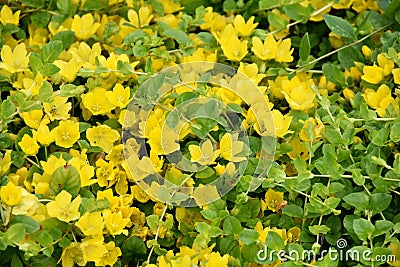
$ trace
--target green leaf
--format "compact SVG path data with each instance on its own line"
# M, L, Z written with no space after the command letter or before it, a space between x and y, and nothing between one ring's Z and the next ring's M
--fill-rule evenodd
M68 48L72 44L74 40L75 32L71 31L60 31L62 32L58 32L52 39L52 41L56 41L57 40L61 41L63 46L62 50L64 50Z
M307 21L310 17L311 13L315 10L314 9L310 3L307 7L306 7L298 3L290 5L285 5L283 8L285 14L293 20L298 21L303 21L303 22Z
M375 222L375 231L373 232L373 236L378 236L384 234L389 233L390 229L391 231L394 225L391 221L383 220L379 220Z
M147 253L147 251L146 246L144 242L140 237L136 236L132 236L123 242L121 249L123 257L126 261L130 262L139 257L144 257Z
M187 34L184 32L180 30L172 29L168 29L163 32L163 34L166 36L174 39L180 44L186 45L188 44L190 40Z
M301 59L305 61L307 60L310 55L311 49L309 37L309 35L307 31L302 38L300 43L299 54Z
M55 40L51 41L42 47L42 49L40 53L40 59L41 57L43 63L51 63L55 61L53 60L56 60L63 50L63 45L61 41L59 40Z
M282 209L285 215L292 217L298 218L302 218L303 216L303 209L300 207L294 204L290 204L288 205Z
M331 30L333 32L342 37L348 38L353 40L355 36L355 32L351 25L345 20L339 17L325 14L322 14L323 18L327 25Z
M45 28L48 24L51 18L49 13L47 12L35 12L30 15L30 17L34 25L38 28Z
M20 0L20 2L26 5L31 7L40 8L44 7L44 5L45 1L43 0Z
M322 67L323 74L325 75L327 79L333 83L338 86L342 86L342 88L345 84L345 76L343 72L337 67L337 65L330 63L324 63Z
M281 6L280 5L280 2L278 2L274 0L260 0L259 3L259 9L266 10L271 9L277 7Z
M390 131L390 139L394 142L400 142L400 122L397 122L393 124Z
M54 64L50 63L45 63L41 69L40 68L40 73L44 76L50 76L55 74L59 72L60 70L61 69Z
M4 236L5 239L15 244L16 244L23 240L25 236L25 226L21 223L17 223L12 225L7 229L7 230Z
M19 258L18 254L14 254L12 258L11 265L11 267L23 267L23 265L20 259Z
M43 85L40 87L38 96L38 100L43 103L43 102L48 101L48 100L51 96L53 92L53 90L52 86L48 81L44 81Z
M257 231L250 229L245 229L239 233L239 240L243 242L246 245L248 245L256 242L259 236L259 234Z
M151 214L153 215L150 215L146 217L146 221L148 225L151 230L156 230L159 224L159 216L155 214Z
M12 116L15 113L16 109L15 105L14 104L11 100L12 99L8 98L2 102L0 107L1 109L0 113L2 120L6 120L13 119Z
M229 215L229 216L226 217L223 224L223 230L225 234L229 235L240 234L242 230L243 229L239 220L234 217Z
M331 229L325 225L312 225L314 226L309 226L309 229L311 233L315 235L322 234L327 234Z
M370 200L369 207L373 211L377 213L379 213L387 209L391 203L392 197L390 194L382 193L374 193L370 196Z
M266 238L266 246L271 249L278 251L284 248L285 246L284 241L281 236L277 233L272 231L269 231Z
M23 224L27 233L32 233L38 231L40 228L39 223L35 220L25 215L15 215L12 219L9 224L11 227L11 225L20 224L18 223Z
M77 86L72 84L64 84L60 86L60 96L67 97L71 97L80 95L85 91L85 87L82 85Z
M369 196L364 192L355 192L357 193L352 193L348 195L346 195L343 199L346 203L354 207L359 210L364 211L366 210L369 204L369 200L370 200Z
M369 221L365 219L361 218L360 219L356 219L353 221L353 225L354 231L360 240L365 241L370 237L371 237L375 229L374 225Z
M108 8L109 2L108 0L86 0L82 8L81 7L82 11L98 11L102 9Z
M78 170L72 165L61 166L61 167L57 168L51 177L50 182L50 192L52 195L56 195L62 191L65 190L71 194L74 199L79 192L81 183L80 176Z

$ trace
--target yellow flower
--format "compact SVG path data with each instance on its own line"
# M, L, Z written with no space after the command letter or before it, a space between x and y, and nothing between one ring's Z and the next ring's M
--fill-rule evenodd
M310 142L309 129L311 123L311 127L313 134L313 142L319 141L319 140L322 136L325 130L325 128L322 122L319 118L315 119L311 117L304 121L304 123L303 127L301 130L299 134L300 139L305 142Z
M89 39L92 35L94 35L100 25L100 23L94 23L94 19L92 15L93 14L87 13L89 14L86 14L81 17L77 15L75 15L71 25L71 30L75 32L75 36L80 39L83 40Z
M288 114L284 115L278 110L275 109L271 111L273 117L275 128L275 136L279 137L284 138L285 135L289 133L293 133L294 132L289 130L292 119L292 117Z
M276 41L273 35L268 35L264 41L264 43L257 37L253 37L252 41L253 45L252 50L259 59L265 60L269 60L273 59L278 62L292 62L294 58L290 55L293 53L293 49L290 49L291 45L291 41L289 38L282 40Z
M47 116L43 118L43 110L41 109L37 110L34 110L27 112L20 113L21 119L22 117L26 125L34 129L38 129L41 123L48 124L49 122L49 120Z
M153 17L151 8L150 8L147 6L141 6L138 12L132 9L129 10L127 14L129 21L134 27L139 28L149 25L150 22Z
M82 63L84 68L94 69L96 64L95 61L96 57L101 55L101 47L100 43L96 43L91 46L93 47L91 47L85 42L81 42L78 47L71 47L69 51L73 57L76 61Z
M344 97L348 100L354 99L355 95L354 92L350 89L349 88L345 88L343 91L343 93Z
M68 61L60 60L55 60L54 63L60 70L57 74L57 78L58 76L60 80L61 79L66 82L73 82L82 66L81 62L76 61L76 59L72 58L72 59Z
M5 204L9 206L15 206L19 204L22 200L22 188L18 187L17 187L13 184L15 183L9 182L8 183L6 186L2 186L0 189L0 193L1 201Z
M269 188L265 194L265 200L267 208L268 209L274 212L278 212L281 209L286 206L287 202L283 199L284 193L282 192L278 192L270 188Z
M264 74L258 74L258 68L257 64L254 63L246 65L246 67L241 61L238 70L239 71L243 73L257 85L258 85L263 78L267 76Z
M148 194L144 191L143 190L139 185L133 185L135 186L131 186L131 193L135 198L137 200L142 203L146 203L150 198Z
M68 247L64 248L61 256L62 264L63 267L73 267L75 263L80 266L86 266L87 262L87 261L84 257L82 249L80 248L78 243L72 242L71 243Z
M256 27L257 27L258 23L254 23L255 16L250 17L248 21L246 23L245 21L243 17L244 16L238 15L234 17L233 24L235 28L240 34L240 35L245 37L251 35L251 34Z
M136 121L137 123L136 114L134 111L130 111L130 110L125 109L123 110L122 110L119 116L118 122L123 126L126 127L132 126Z
M80 243L80 247L83 253L83 257L85 260L94 262L96 266L101 266L101 263L104 256L108 251L105 246L104 243L104 238L101 234L101 236L93 237L87 237L83 239L81 245Z
M385 84L382 84L378 89L376 92L372 89L366 89L364 94L363 95L366 102L370 107L374 108L380 117L385 117L386 113L386 109L392 104L395 110L398 110L398 100L397 98L395 99L392 97L390 88Z
M225 133L223 137L221 138L220 142L220 146L221 154L220 152L221 157L229 161L235 162L239 162L247 159L243 156L235 156L240 153L244 150L244 144L242 141L238 141L236 136L233 135L229 133Z
M308 149L304 146L298 137L296 137L289 141L289 143L292 147L292 151L288 152L287 154L291 159L295 159L298 157L302 158L303 160L307 160L309 157L309 153Z
M44 102L43 104L44 110L49 117L51 121L58 120L65 120L69 118L70 116L69 111L70 111L72 107L72 103L71 102L67 102L68 98L66 97L56 96L51 100L50 101L52 102Z
M110 102L106 96L105 98L106 92L105 88L97 87L91 91L87 93L82 95L82 100L83 106L89 110L93 115L103 115L111 111L114 107Z
M128 87L124 88L120 83L117 83L114 87L112 92L107 90L106 95L110 103L115 106L120 108L124 108L128 105L130 96L130 88Z
M372 50L368 47L369 46L363 45L361 49L362 49L362 52L367 59L370 59L372 54Z
M390 59L385 56L386 55L380 54L377 57L378 64L382 69L383 67L383 75L385 76L389 75L392 71L394 67L394 62Z
M31 156L35 155L38 153L40 146L37 144L36 137L32 137L27 134L25 134L22 139L18 144L26 155Z
M205 266L206 267L212 267L217 266L222 267L226 267L228 266L229 256L230 258L229 254L225 254L222 258L219 252L212 252L207 258L207 262Z
M196 162L202 165L208 165L214 162L215 160L218 156L220 152L219 150L214 150L211 140L208 140L204 142L199 146L195 145L189 145L189 149L191 156L191 160L192 162Z
M395 68L397 69L393 69L392 72L394 80L394 81L396 84L400 84L400 68Z
M157 127L150 131L149 139L147 142L155 153L162 155L170 154L178 150L179 150L180 146L177 142L180 136L171 130L169 130L166 126L162 128L161 127Z
M126 235L128 234L128 230L124 229L126 226L130 221L131 220L127 218L123 218L122 213L120 212L111 212L107 211L109 212L104 212L105 224L106 228L110 234L114 236L117 235L122 234Z
M288 243L297 243L295 242L299 241L301 233L301 229L298 227L293 227L289 229L287 233L287 239Z
M11 165L12 164L11 153L13 151L9 150L6 150L6 151L1 159L0 164L0 177L2 177L8 173Z
M257 37L253 37L252 42L253 47L251 49L257 57L263 60L270 60L275 58L278 50L278 46L276 41L274 37L272 35L268 35L264 41L264 43Z
M57 127L55 128L56 136L55 141L56 145L66 148L70 148L78 140L80 136L79 127L79 122L77 122L68 120L66 121L61 121Z
M55 198L55 200L50 202L46 205L48 213L50 217L55 217L60 220L68 223L68 222L76 220L80 217L79 208L82 200L79 194L71 203L72 195L64 190L62 190Z
M20 43L22 44L18 44L13 51L10 46L6 45L5 44L1 50L1 58L3 62L1 63L0 64L0 68L3 68L11 73L26 71L28 70L29 58L27 52L26 47L24 43Z
M289 104L290 108L297 110L301 110L305 111L313 107L314 107L314 103L315 95L311 88L312 81L310 80L306 82L301 82L297 76L296 76L290 80L286 80L282 81L282 87L283 91L282 92L284 95L286 100Z
M19 15L21 11L19 10L17 11L13 14L11 9L10 9L8 5L3 5L3 6L0 12L0 21L3 25L10 24L18 25L19 23Z
M110 152L113 147L115 141L117 141L120 137L119 132L106 125L99 125L101 126L96 126L91 128L86 131L86 136L92 146L98 146L102 148L107 154Z
M387 263L391 266L400 267L400 244L392 242L391 242L388 248L392 253L390 254L395 256L395 261L388 261Z
M116 244L112 241L111 241L105 245L106 250L107 248L107 253L103 255L100 266L114 266L114 265L118 259L118 257L122 255L121 249L118 247L114 245Z
M383 80L384 72L383 68L380 67L375 64L372 66L364 66L363 70L363 74L361 77L363 80L369 83L373 84L377 84L381 82Z
M84 235L89 236L94 236L101 235L103 234L103 230L104 224L103 219L101 215L101 212L87 212L82 216L80 217L78 221L75 225L79 227L79 228L83 233Z
M182 9L182 8L179 3L180 2L177 2L169 0L160 0L164 8L164 12L167 14L175 13L176 12Z
M234 29L232 25L228 25L224 30L221 35L220 40L222 50L224 54L227 58L228 60L237 61L241 61L245 56L248 53L247 48L247 41L240 41L236 34Z
M45 124L41 122L37 130L36 137L37 141L42 145L44 146L48 146L53 142L55 141L56 135L56 134L55 130L50 131L49 127Z
M218 189L214 186L208 185L202 185L202 184L198 187L197 187L193 193L192 198L196 200L197 205L201 207L220 198L221 197L217 190Z

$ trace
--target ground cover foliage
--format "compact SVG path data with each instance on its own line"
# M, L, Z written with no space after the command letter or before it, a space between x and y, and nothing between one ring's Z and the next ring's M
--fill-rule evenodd
M0 115L0 214L0 266L360 266L400 266L400 189L400 123L399 110L400 58L400 2L395 0L342 0L338 1L302 0L197 0L193 1L153 0L149 1L87 0L21 0L1 1L0 20L0 92L1 96ZM224 176L239 178L225 195L217 190L213 182ZM207 62L195 68L183 67L172 75L160 74L164 68L198 61ZM212 61L239 70L226 75L214 74ZM183 115L170 112L187 101L194 101L194 107L185 109L186 123L180 124ZM173 162L179 150L185 169L178 168ZM173 88L167 95L159 96L165 83ZM268 111L271 120L261 121L257 115ZM235 133L237 125L245 129L246 136ZM168 183L186 188L182 191L164 185ZM315 257L295 257L305 253L314 253Z

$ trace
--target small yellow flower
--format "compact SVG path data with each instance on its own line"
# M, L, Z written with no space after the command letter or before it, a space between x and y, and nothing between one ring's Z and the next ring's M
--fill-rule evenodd
M94 23L94 19L92 15L93 14L87 13L89 14L86 14L81 17L77 15L75 15L71 25L71 30L75 32L75 36L80 39L82 40L86 40L90 38L91 36L95 34L100 25L100 23Z
M238 70L239 71L243 73L249 78L250 78L257 86L263 78L267 76L264 74L258 74L259 69L258 68L257 64L254 63L246 65L246 67L241 61Z
M377 57L377 59L379 67L383 68L383 75L386 76L390 74L394 68L394 63L391 59L387 58L384 54L379 54Z
M363 45L361 49L362 51L362 52L367 59L370 59L372 54L372 50L368 47L369 46Z
M106 95L110 103L115 106L120 108L124 108L128 105L130 98L130 88L128 87L124 88L120 83L117 83L114 87L112 92L107 90Z
M34 110L27 112L20 113L21 119L22 117L26 125L34 129L38 129L41 123L46 124L50 123L49 122L49 119L46 115L43 119L43 110L41 109L37 110Z
M89 110L93 115L104 115L112 110L114 107L110 102L106 96L106 91L105 89L100 87L96 87L91 91L87 93L82 95L82 102L83 106Z
M123 218L121 211L117 213L113 212L104 212L105 224L105 226L109 233L114 236L117 235L122 234L126 235L128 234L128 230L124 229L126 226L130 221L131 220L127 218Z
M366 102L370 107L374 108L380 117L384 117L386 114L386 109L392 104L395 110L398 110L398 100L397 98L395 99L392 97L390 88L385 84L382 84L378 89L377 91L376 91L372 89L366 89L364 94L363 95Z
M80 136L79 127L79 122L76 122L68 120L66 121L61 121L57 127L55 128L56 136L55 141L56 145L66 148L70 148L78 140Z
M104 238L101 234L101 236L93 237L87 237L83 239L80 245L80 247L83 253L83 257L85 260L94 262L96 266L101 266L101 263L104 256L108 251L105 246L104 243Z
M290 80L283 80L282 85L283 93L287 102L288 102L290 107L295 110L300 110L305 111L313 107L314 107L314 103L315 95L311 88L312 80L305 82L301 82L297 76L296 76Z
M343 91L343 94L344 96L347 100L354 99L355 95L353 91L351 89L347 88L346 87Z
M19 204L22 200L22 188L18 187L17 187L13 184L15 183L9 182L8 183L6 186L2 186L0 189L0 193L1 201L5 204L9 206L15 206Z
M66 97L56 96L50 100L52 102L44 102L43 104L44 110L49 117L51 121L58 120L65 120L69 118L70 116L69 111L70 111L72 107L72 103L68 102L68 98Z
M36 137L32 137L27 134L25 134L22 139L18 144L26 155L31 156L35 155L38 153L40 146L37 144Z
M248 52L247 41L240 41L235 32L235 30L232 25L228 25L223 31L221 34L220 41L222 50L224 54L227 58L229 60L236 61L240 61L245 57Z
M80 248L78 243L72 242L68 247L64 248L61 257L62 262L62 266L71 267L73 267L75 263L80 266L85 266L87 265L87 261L84 256L83 253L82 249Z
M264 43L257 37L253 37L252 42L253 47L251 49L257 57L263 60L270 60L275 58L277 53L278 49L277 43L275 39L272 35L268 35L264 41Z
M141 6L138 12L132 9L129 10L127 14L129 21L134 27L139 28L149 25L153 17L151 8L147 6Z
M180 146L177 142L179 138L179 135L165 127L161 128L162 127L157 127L150 131L149 139L147 142L155 153L162 155L170 154L178 150L179 150Z
M298 227L293 227L289 229L287 233L287 239L288 243L295 243L299 241L301 233L301 229Z
M135 198L137 200L142 203L146 203L150 198L148 194L144 191L143 190L139 185L133 185L135 186L131 186L131 193Z
M240 35L245 37L251 35L251 34L256 27L257 27L258 23L254 23L255 16L250 17L248 21L246 23L245 21L243 17L244 16L238 15L234 17L233 24L235 28L240 34Z
M288 114L284 115L278 110L275 109L271 111L272 113L273 118L275 127L275 134L277 137L284 138L285 135L292 132L294 132L289 130L292 119L292 117Z
M397 69L393 69L392 72L394 80L394 81L396 84L400 84L400 68L395 68Z
M289 143L292 147L292 151L288 152L287 154L291 159L295 159L298 157L302 158L303 160L307 160L309 157L309 153L308 149L304 146L298 137L296 137L289 141Z
M400 244L393 242L392 241L388 247L388 248L392 253L390 254L395 256L395 261L388 261L387 263L391 266L400 267Z
M26 71L28 70L29 59L25 44L21 43L22 44L19 44L12 50L10 46L6 45L5 44L1 50L1 58L3 62L1 63L0 64L0 68L3 68L11 73Z
M89 236L95 236L102 235L104 226L103 217L102 218L101 212L87 212L82 216L81 216L75 225L82 231L84 235Z
M325 130L325 128L321 120L318 118L316 119L311 117L304 121L304 123L303 127L301 130L299 134L300 139L305 142L311 142L310 137L308 133L309 131L310 123L313 134L313 142L315 142L319 141L323 134Z
M214 150L211 140L207 140L199 146L195 145L189 145L189 149L191 156L191 160L192 162L196 162L202 165L208 165L213 163L218 156L220 152L219 150Z
M40 144L44 146L48 146L53 142L54 142L56 137L56 133L55 130L50 131L49 127L46 124L42 123L38 127L36 135L37 140Z
M283 199L284 193L282 192L278 192L270 188L269 188L265 194L265 200L267 208L268 209L274 212L278 212L281 209L286 206L287 202Z
M99 125L101 126L96 126L91 128L86 131L86 136L92 146L98 146L102 148L106 153L109 153L113 147L115 141L117 141L120 137L119 132L106 125Z
M3 5L3 6L0 12L0 21L3 25L10 24L18 25L19 23L19 16L21 11L20 10L16 11L13 15L12 11L8 5Z
M12 164L11 153L13 151L9 150L5 150L7 151L3 154L3 158L1 158L0 165L0 177L2 177L8 173L11 165Z
M226 267L228 266L228 262L230 257L229 254L225 254L222 258L219 252L212 252L212 253L208 255L207 260L205 267L212 267L217 266L222 267ZM189 259L190 261L190 257L188 257Z
M105 248L107 249L107 253L102 257L102 260L100 266L114 266L114 265L118 259L122 254L121 249L117 246L114 245L116 244L112 241L108 242L110 243L105 244Z
M225 159L229 161L235 162L239 162L247 159L243 156L238 156L236 155L242 152L244 148L244 144L242 141L238 141L236 136L233 135L229 133L225 133L223 137L221 138L220 143L220 149L221 151L220 156Z
M364 66L363 71L364 74L363 74L361 78L365 81L372 84L377 84L381 82L383 80L384 72L383 68L380 67L375 64L372 66Z
M64 190L62 190L55 198L55 200L50 202L46 205L48 213L50 217L55 217L60 220L68 223L68 222L76 220L80 217L79 207L82 200L79 194L71 203L72 198L71 194Z

